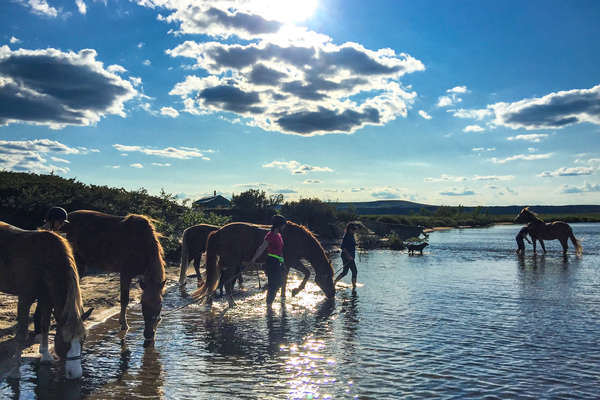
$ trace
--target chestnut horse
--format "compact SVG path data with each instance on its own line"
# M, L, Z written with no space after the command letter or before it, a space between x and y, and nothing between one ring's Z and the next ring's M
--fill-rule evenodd
M576 254L580 256L583 250L581 244L575 237L569 224L561 221L557 221L550 223L546 223L527 207L524 207L515 219L514 222L521 223L527 223L529 233L532 237L533 241L533 245L534 253L536 250L536 240L551 240L558 239L563 247L563 254L566 255L568 248L568 239L570 238L576 249Z
M189 227L183 231L181 256L180 275L179 282L182 286L186 284L186 272L191 260L194 260L194 266L197 276L198 287L202 286L203 282L200 271L200 263L202 255L205 251L206 247L206 242L209 234L214 231L219 229L218 226L206 224L200 224Z
M160 234L156 232L153 222L150 218L142 215L130 214L126 216L117 216L89 210L78 210L68 214L68 222L62 228L73 248L78 267L83 268L89 266L98 268L108 272L118 272L120 276L120 322L122 331L128 329L126 311L129 301L129 292L132 279L139 275L143 275L140 285L142 289L141 304L145 324L144 333L144 347L152 344L160 318L164 286L166 282L163 249L159 241Z
M60 359L66 359L65 368L65 376L69 379L76 379L82 377L81 358L81 346L85 336L83 321L92 311L84 313L79 284L79 276L71 248L65 239L53 232L23 230L0 221L0 291L18 296L17 327L16 337L17 349L14 360L17 372L20 362L21 354L27 340L30 306L37 300L40 313L40 327L42 336L40 346L41 362L49 362L53 360L48 351L48 337L51 315L53 313L56 321L55 350Z
M193 293L194 297L210 296L216 290L222 269L230 304L232 304L231 293L232 284L231 277L235 276L232 272L245 261L250 261L256 250L264 240L264 236L268 231L268 227L246 223L239 222L228 224L210 234L207 241L206 258L206 281L203 286ZM300 260L305 259L309 261L315 271L315 281L328 298L332 298L336 295L333 280L333 268L322 246L312 233L306 227L288 221L282 232L284 243L283 254L286 266L306 271L304 280L298 287L292 291L293 295L303 289L310 276L310 271L301 264ZM285 282L287 278L287 270L282 287L282 297L285 297ZM217 256L221 257L217 264Z

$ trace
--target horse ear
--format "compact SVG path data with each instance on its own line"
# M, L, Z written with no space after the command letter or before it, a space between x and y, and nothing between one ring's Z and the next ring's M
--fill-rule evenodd
M143 281L143 279L139 279L139 284L141 289L143 290L145 289L145 285Z
M84 321L87 320L91 314L94 309L95 308L91 308L84 312L84 313L81 318L83 322Z

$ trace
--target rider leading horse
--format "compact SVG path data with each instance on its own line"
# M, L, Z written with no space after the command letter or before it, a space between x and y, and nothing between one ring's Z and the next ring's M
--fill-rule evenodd
M514 222L521 223L527 223L529 232L532 237L534 252L536 251L536 239L547 240L551 240L558 239L563 247L563 254L566 255L568 248L568 239L572 239L571 240L576 249L576 253L579 257L582 253L582 247L580 243L575 237L569 224L561 221L557 221L550 223L546 223L527 207L522 209L518 216L515 218Z

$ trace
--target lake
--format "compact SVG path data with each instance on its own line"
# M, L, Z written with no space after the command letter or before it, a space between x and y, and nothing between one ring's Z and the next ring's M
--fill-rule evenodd
M256 276L248 275L245 289L236 299L237 307L227 310L223 299L218 299L209 312L205 306L193 305L173 313L167 312L187 302L177 287L170 287L165 299L155 347L143 349L139 306L130 307L130 332L121 336L115 317L91 330L83 350L84 377L78 382L64 381L61 365L41 366L34 360L24 360L20 380L3 379L0 383L0 398L55 399L207 399L211 398L260 399L509 398L597 398L600 394L600 224L572 224L576 237L582 241L585 255L577 259L571 243L568 258L563 258L559 241L546 242L547 255L534 255L528 243L525 257L516 256L514 238L520 227L507 225L478 229L460 229L432 232L423 256L379 249L358 255L359 286L355 293L349 288L350 274L337 292L335 302L328 302L313 282L295 298L290 297L283 303L276 299L272 313L265 312L265 292L259 291ZM336 271L341 265L339 255L332 256ZM298 279L294 277L287 288L296 287Z

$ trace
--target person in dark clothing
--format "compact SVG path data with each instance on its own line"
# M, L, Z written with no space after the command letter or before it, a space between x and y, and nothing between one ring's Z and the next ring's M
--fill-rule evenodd
M252 264L256 263L256 259L260 257L266 249L267 253L265 267L265 271L268 281L267 286L268 288L266 301L268 310L270 310L275 297L278 290L281 286L283 281L283 270L284 266L283 249L284 244L281 234L287 223L285 218L279 214L272 217L272 223L271 230L265 236L263 242L256 251L250 262Z
M515 238L518 248L516 251L519 254L523 254L525 250L524 239L528 241L527 242L531 244L532 242L527 238L528 232L528 226L524 226L518 233Z
M353 290L356 289L357 271L355 260L355 256L356 242L354 234L360 227L360 225L356 223L351 222L347 224L341 247L341 256L343 264L343 271L335 278L334 285L348 273L348 269L352 271L352 282Z

